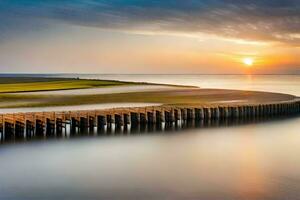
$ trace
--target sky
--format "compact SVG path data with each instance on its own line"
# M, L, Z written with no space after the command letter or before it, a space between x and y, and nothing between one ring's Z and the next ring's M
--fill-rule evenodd
M0 73L107 73L130 74L230 74L300 74L300 0L294 0L0 0Z

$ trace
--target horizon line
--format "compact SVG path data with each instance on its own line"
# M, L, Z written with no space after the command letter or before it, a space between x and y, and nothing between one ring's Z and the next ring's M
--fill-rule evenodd
M36 73L18 72L13 73L7 72L2 72L4 73L0 73L0 75L243 75L247 76L250 75L300 75L300 73L293 74L291 73L284 73L280 74L274 73L275 74L269 73L253 73L255 74L233 73L59 73L61 72L56 73L52 72L48 73Z

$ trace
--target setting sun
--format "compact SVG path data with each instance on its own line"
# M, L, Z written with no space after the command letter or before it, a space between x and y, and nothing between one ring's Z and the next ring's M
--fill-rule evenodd
M244 64L248 66L252 66L254 62L255 61L251 58L244 58L243 61Z

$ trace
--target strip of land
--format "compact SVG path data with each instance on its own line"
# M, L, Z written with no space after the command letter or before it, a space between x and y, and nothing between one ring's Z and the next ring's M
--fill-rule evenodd
M19 77L17 78L0 78L0 93L16 93L25 92L48 91L64 90L79 89L84 89L91 88L106 87L130 85L145 85L149 83L142 83L128 82L108 80L97 80L79 79L57 78L23 78Z
M34 107L53 106L79 105L109 103L158 103L166 105L180 105L203 104L236 104L259 103L268 103L286 101L295 99L295 96L274 93L256 92L248 91L228 90L206 89L177 89L179 90L167 91L137 92L109 94L87 95L13 95L15 94L0 95L0 108Z
M15 84L12 79L7 83L0 79L0 108L40 107L59 106L82 105L96 104L113 103L158 103L164 105L192 105L215 104L237 104L260 103L270 103L294 100L295 96L283 94L263 92L233 90L211 89L204 89L187 87L183 87L145 83L124 82L104 80L62 79L44 79L42 78L29 80L25 79L23 81L16 77ZM83 93L84 89L106 88L108 87L116 92L110 92L107 89L105 93L90 92ZM141 88L138 91L134 90L129 91L130 86L137 87ZM144 85L146 89L150 86L156 86L149 90L143 89ZM78 91L74 93L65 90ZM51 91L49 92L37 92L39 91ZM55 91L66 91L57 93Z

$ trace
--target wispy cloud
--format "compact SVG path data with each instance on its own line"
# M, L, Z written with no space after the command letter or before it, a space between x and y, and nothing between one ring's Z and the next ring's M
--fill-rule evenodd
M22 30L27 30L38 29L59 22L84 26L90 26L128 31L133 30L137 31L163 32L170 32L192 34L202 33L243 40L262 41L275 41L300 46L300 4L299 0L183 0L84 0L31 0L0 0L0 27L1 37Z

